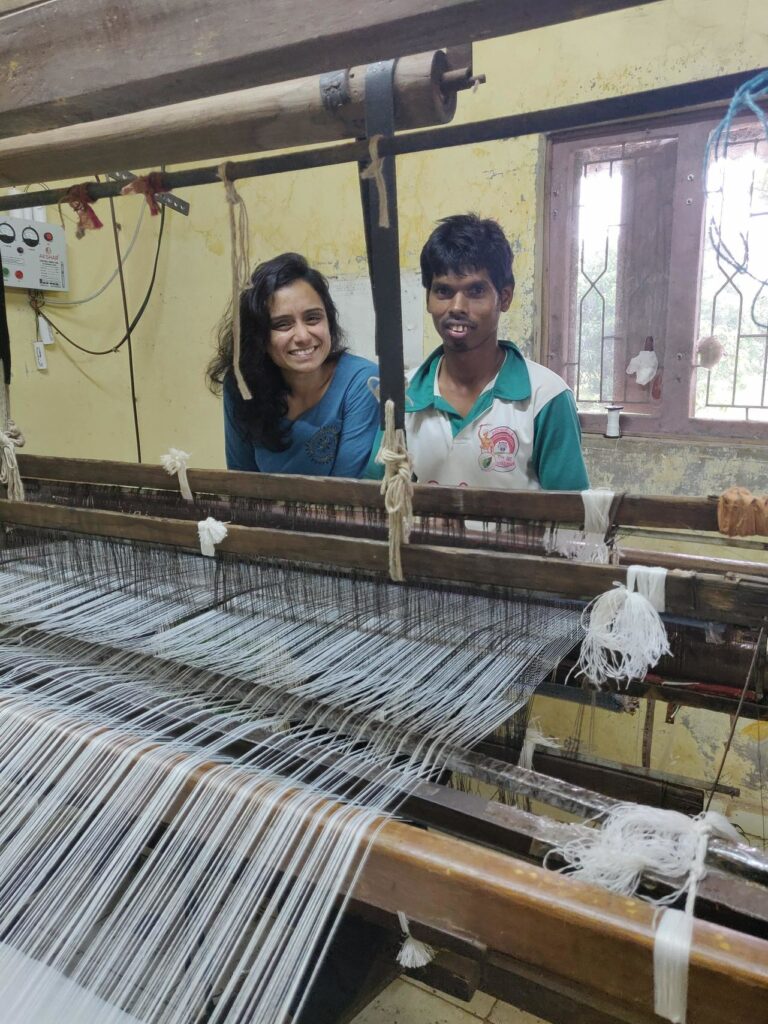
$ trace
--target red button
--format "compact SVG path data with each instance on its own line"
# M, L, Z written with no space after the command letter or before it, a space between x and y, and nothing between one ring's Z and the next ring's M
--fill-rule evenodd
M22 271L18 269L15 273L15 277L18 279L22 279L24 275Z
M51 232L45 232L44 235L45 240L49 241L53 241L53 236Z

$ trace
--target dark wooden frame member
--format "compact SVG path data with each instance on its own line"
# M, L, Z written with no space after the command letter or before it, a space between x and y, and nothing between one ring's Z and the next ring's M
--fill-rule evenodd
M536 556L424 545L405 545L401 554L406 577L547 593L577 600L590 600L626 579L626 569L619 566L592 565ZM2 500L0 504L0 523L88 534L199 550L199 541L196 522L134 515L106 511ZM388 543L381 541L232 525L218 549L221 553L329 565L339 569L388 573ZM666 578L667 613L707 621L751 625L762 624L768 616L768 586L765 580L745 576L732 579L713 574L671 573Z
M584 512L580 492L508 491L415 484L413 506L416 515L455 515L484 520L515 519L554 523L582 524ZM371 481L278 474L250 473L220 470L189 469L188 476L192 492L200 494L225 494L231 497L383 509L384 503L379 484ZM158 465L31 455L20 452L17 457L22 477L53 481L168 490L178 493L178 482ZM717 499L706 497L643 496L626 494L622 497L616 512L616 523L624 526L717 531Z

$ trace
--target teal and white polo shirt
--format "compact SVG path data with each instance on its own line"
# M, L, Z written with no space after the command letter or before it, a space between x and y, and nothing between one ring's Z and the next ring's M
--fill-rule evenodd
M455 486L525 490L582 490L590 487L581 449L581 434L574 397L564 381L549 369L525 358L514 343L499 341L506 353L504 362L496 377L490 381L464 418L440 395L437 374L444 350L440 346L408 379L405 422L408 447L418 482ZM370 478L382 478L384 469L373 461L382 437L379 433L365 475Z

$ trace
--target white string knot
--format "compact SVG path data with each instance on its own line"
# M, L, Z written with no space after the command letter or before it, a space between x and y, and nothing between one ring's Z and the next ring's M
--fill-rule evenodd
M412 501L413 497L412 468L411 459L406 447L404 430L395 428L394 416L395 406L392 400L388 399L385 404L385 423L384 434L379 451L376 456L376 462L384 466L385 472L381 487L381 491L388 516L389 540L389 574L394 581L402 581L401 545L409 542L413 521Z
M224 185L229 214L232 290L233 373L241 396L244 400L250 400L253 396L240 368L241 344L240 297L248 282L250 270L249 239L249 227L247 207L229 176L229 164L225 162L220 165L217 173Z
M518 767L531 770L533 766L533 758L536 748L541 747L552 749L561 749L562 745L558 740L553 737L543 734L540 729L540 723L538 719L532 719L527 727L518 762Z
M380 134L376 134L369 139L369 151L370 163L360 174L361 180L373 180L377 189L379 213L378 226L384 229L389 229L390 225L389 209L386 186L383 171L383 159L379 153L379 145L384 136Z
M584 525L582 530L563 529L555 527L548 531L543 540L548 553L557 553L572 560L597 564L609 564L611 551L606 539L611 526L610 514L615 495L612 490L600 488L581 491L581 496L584 508Z
M397 956L397 961L404 969L411 969L420 968L430 963L435 958L435 950L428 944L416 939L411 935L408 918L401 910L397 914L401 930L405 937Z
M208 557L214 557L215 553L215 545L219 544L227 535L227 528L222 522L212 517L206 519L198 522L198 532L200 543L201 554Z
M184 499L191 502L194 500L192 492L188 481L187 472L188 464L190 457L190 453L171 447L167 453L161 456L161 464L163 468L170 476L177 475L181 494Z
M24 444L24 437L12 421L8 421L7 431L0 431L0 483L7 487L7 499L11 501L22 501L26 498L16 455L16 449Z
M582 621L585 633L576 670L596 686L601 686L611 679L617 683L643 679L650 668L656 664L663 655L670 653L667 632L658 612L664 610L666 570L656 567L630 566L627 572L627 586L614 583L614 588L598 597L583 610Z

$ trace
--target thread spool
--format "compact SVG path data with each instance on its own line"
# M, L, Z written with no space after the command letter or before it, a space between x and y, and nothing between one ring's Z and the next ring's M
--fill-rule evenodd
M621 430L620 417L624 407L620 405L610 405L606 407L607 414L606 427L604 437L616 439L621 437Z

